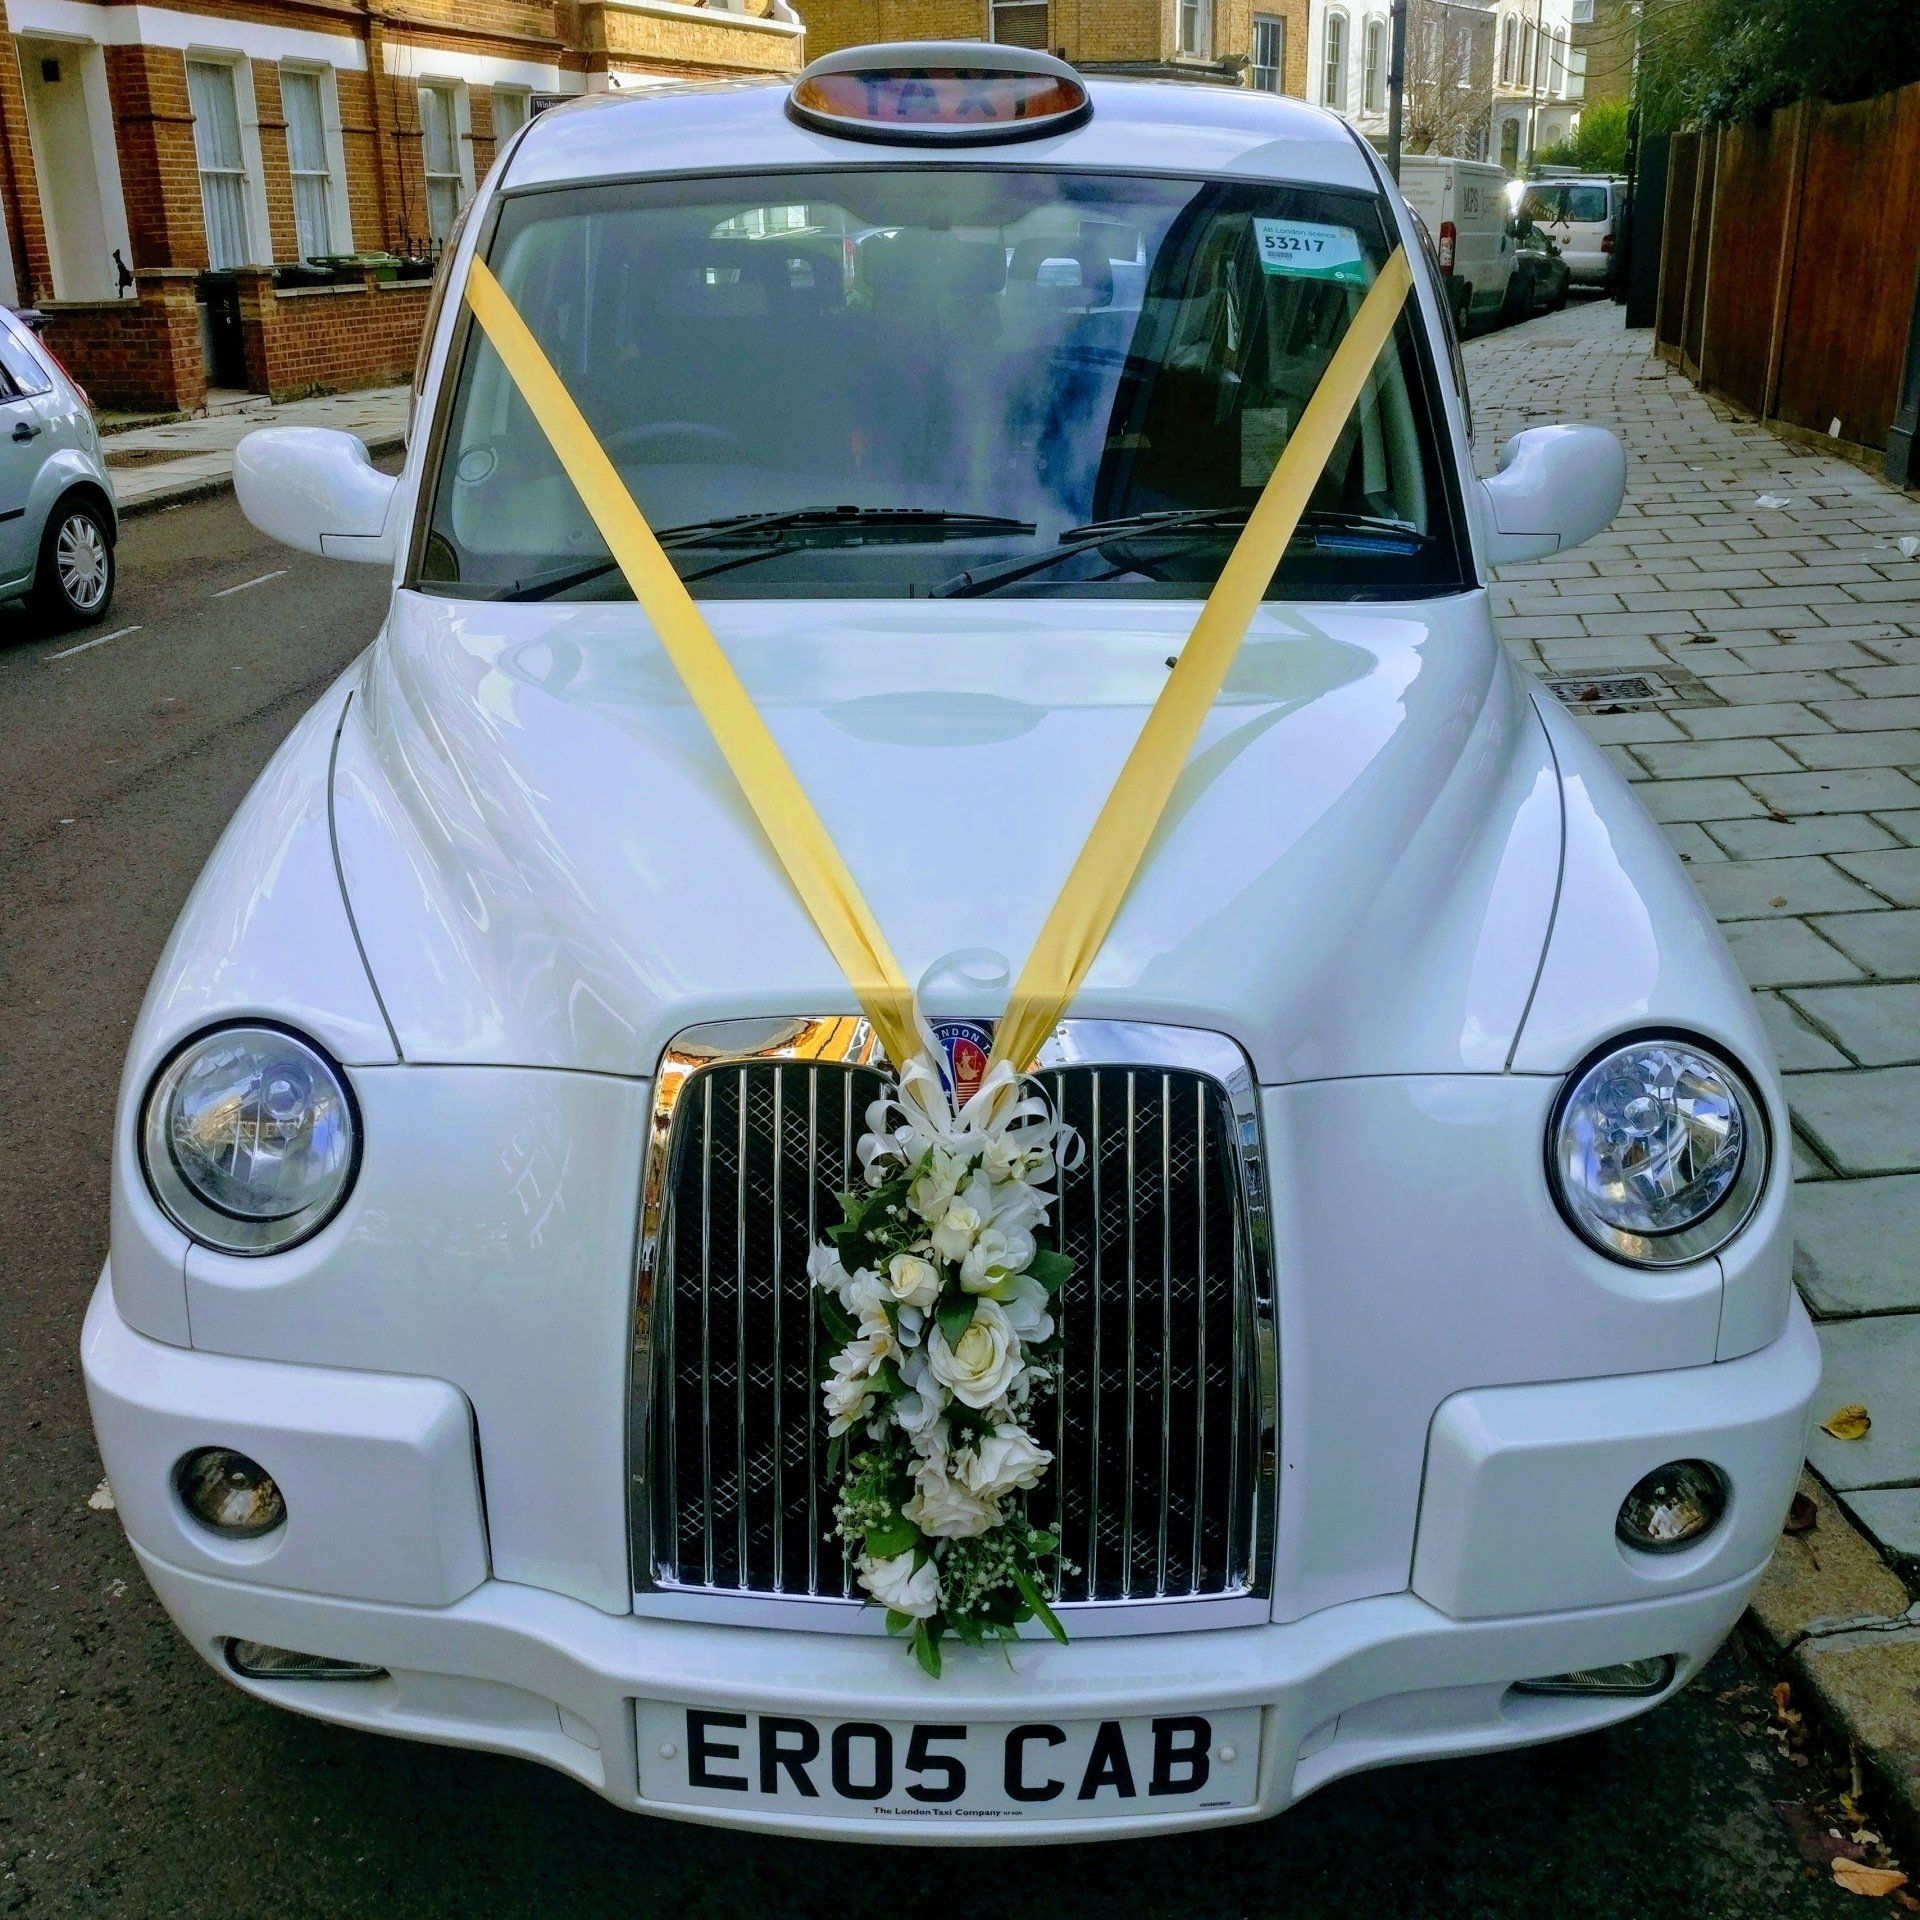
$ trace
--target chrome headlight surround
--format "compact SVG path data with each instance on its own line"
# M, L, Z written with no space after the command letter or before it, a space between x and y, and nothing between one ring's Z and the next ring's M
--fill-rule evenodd
M1569 1074L1552 1110L1545 1142L1548 1180L1557 1206L1572 1229L1600 1252L1631 1266L1659 1270L1698 1261L1726 1246L1749 1221L1765 1188L1771 1162L1771 1141L1765 1105L1746 1074L1711 1044L1680 1032L1660 1031L1618 1037L1594 1052ZM1596 1118L1606 1112L1610 1097L1617 1105L1621 1075L1645 1078L1652 1099L1682 1078L1689 1082L1688 1099L1719 1089L1738 1141L1724 1166L1707 1183L1700 1208L1672 1225L1629 1224L1620 1216L1634 1211L1617 1193L1598 1193L1584 1177Z
M157 1072L144 1097L138 1123L138 1154L151 1194L170 1220L192 1239L215 1250L248 1258L280 1252L314 1236L337 1214L358 1179L362 1134L359 1110L342 1069L317 1045L291 1029L261 1021L242 1021L204 1031L179 1046Z

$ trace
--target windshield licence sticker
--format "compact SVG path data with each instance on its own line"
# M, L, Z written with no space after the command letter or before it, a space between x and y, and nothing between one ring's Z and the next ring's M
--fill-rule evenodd
M1262 268L1266 273L1331 280L1366 288L1370 281L1355 231L1341 226L1276 219L1254 218L1253 225Z

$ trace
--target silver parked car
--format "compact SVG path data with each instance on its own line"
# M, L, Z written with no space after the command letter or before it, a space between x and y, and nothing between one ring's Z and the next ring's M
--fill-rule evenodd
M0 307L0 602L24 596L38 615L61 626L89 623L105 615L113 594L117 507L87 396L25 324Z

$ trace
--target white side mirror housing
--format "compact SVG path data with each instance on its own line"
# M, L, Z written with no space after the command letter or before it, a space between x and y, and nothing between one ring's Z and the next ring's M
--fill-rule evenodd
M1556 425L1526 430L1509 439L1501 449L1497 473L1479 482L1485 507L1488 559L1494 567L1543 557L1578 546L1605 529L1616 515L1624 496L1625 464L1623 449L1610 431L1586 425Z
M286 545L324 556L391 564L396 546L391 522L398 481L374 468L366 445L357 437L339 430L311 427L281 427L256 430L243 438L235 451L234 488L243 514L258 529Z

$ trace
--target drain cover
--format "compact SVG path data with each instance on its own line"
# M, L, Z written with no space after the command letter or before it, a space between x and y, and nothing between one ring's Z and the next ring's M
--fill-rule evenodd
M1561 703L1577 710L1611 712L1722 704L1697 676L1675 666L1661 669L1602 671L1582 675L1546 678L1543 685Z

